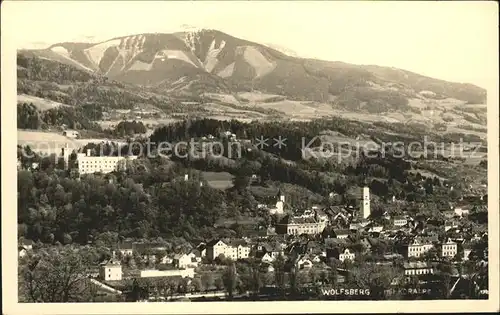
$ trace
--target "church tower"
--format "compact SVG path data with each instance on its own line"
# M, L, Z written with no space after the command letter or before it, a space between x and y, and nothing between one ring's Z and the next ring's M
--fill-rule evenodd
M370 207L370 194L369 187L365 187L367 186L363 187L362 207L362 211L363 219L365 219L369 217L371 212Z
M71 152L67 143L66 143L64 147L63 149L62 147L62 154L64 162L64 169L67 170L69 169L69 160L71 153Z

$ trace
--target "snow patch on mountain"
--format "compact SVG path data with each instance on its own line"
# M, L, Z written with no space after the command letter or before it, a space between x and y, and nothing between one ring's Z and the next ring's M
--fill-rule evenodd
M235 62L232 63L227 66L227 67L220 71L217 75L223 78L226 78L232 76L233 72L234 72Z
M50 50L60 56L69 61L77 66L81 67L88 71L93 71L93 70L78 62L72 58L71 57L69 51L65 48L61 46L55 46L50 49Z
M215 48L216 40L215 42L215 39L212 41L203 64L205 69L209 72L211 73L217 64L218 62L217 56L222 50L225 46L226 42L222 40L218 48Z
M52 51L61 55L69 58L70 55L67 49L61 46L56 46L51 48Z
M157 60L164 62L168 61L168 59L175 59L183 61L190 64L195 67L197 67L189 57L184 51L176 50L171 50L165 49L167 50L162 50L155 54L152 62L148 63L136 60L128 70L135 71L151 71L154 61Z
M150 71L152 67L152 64L137 60L131 65L131 67L127 70L132 71Z
M293 57L297 57L295 58L301 57L296 52L288 48L275 44L268 44L270 43L266 44L265 45L271 48L284 54Z
M117 47L120 45L121 41L120 39L114 39L116 40L112 40L101 43L98 44L90 47L84 50L84 52L88 59L98 68L101 60L102 60L105 51L109 48L113 47Z
M177 59L193 65L195 68L196 66L191 59L187 56L185 52L180 50L162 50L160 54L159 54L154 58L159 58L161 57L169 59Z
M244 50L243 55L245 61L253 67L256 73L256 77L260 77L265 75L269 73L275 69L277 63L268 61L266 57L256 48L251 46L246 46Z

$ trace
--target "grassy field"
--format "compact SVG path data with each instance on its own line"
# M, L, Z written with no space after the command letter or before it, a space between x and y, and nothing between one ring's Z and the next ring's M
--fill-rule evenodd
M18 95L17 96L17 102L20 103L31 103L36 106L37 109L41 111L45 111L50 109L55 108L62 106L69 106L69 105L56 102L46 99L24 94L20 94Z
M203 178L207 181L210 186L214 188L224 190L233 187L232 180L234 176L229 173L225 172L202 172L202 174Z
M66 137L59 133L38 131L18 130L17 133L18 144L24 146L29 145L33 151L45 154L60 154L66 143L70 150L76 150L84 146L88 143L99 143L103 141L113 141L117 143L124 143L123 141L110 139L74 139Z
M163 118L165 119L141 119L137 121L141 121L144 125L158 126L156 125L167 125L179 121L179 119L167 118ZM113 129L118 123L122 121L123 120L109 120L107 121L97 121L97 122L102 128L107 129ZM128 121L133 121L133 119L128 119Z

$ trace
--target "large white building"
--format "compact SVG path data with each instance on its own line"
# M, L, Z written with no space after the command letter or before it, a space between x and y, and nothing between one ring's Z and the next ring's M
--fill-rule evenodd
M207 257L212 260L222 255L226 258L229 258L233 260L244 259L248 259L250 252L250 246L244 241L239 240L235 240L230 242L225 242L221 240L215 240L208 243L207 246Z
M407 247L407 257L417 257L417 258L421 256L425 253L427 252L435 246L430 241L426 240L420 240L419 238L415 238Z
M363 187L362 209L363 220L369 217L371 213L370 206L370 194L369 187Z
M328 224L329 220L327 215L318 211L314 210L315 211L306 211L303 215L299 216L286 216L278 223L276 231L280 234L297 235L308 234L313 235L322 233Z
M137 156L129 156L125 157L121 156L92 156L90 150L87 150L87 154L82 153L78 153L77 158L78 170L80 175L85 174L90 174L98 172L104 173L108 173L119 170L126 170L126 161L137 159ZM66 158L66 154L64 157Z
M458 244L450 239L448 237L447 241L441 244L441 255L444 257L453 257L457 254L458 250Z

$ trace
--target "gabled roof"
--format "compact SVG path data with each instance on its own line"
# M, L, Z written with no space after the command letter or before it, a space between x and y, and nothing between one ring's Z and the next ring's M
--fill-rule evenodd
M425 262L419 261L415 261L417 262L404 262L403 266L404 266L405 269L415 269L424 268L428 268L432 267L431 265Z
M230 243L228 245L233 247L242 246L248 246L248 244L245 240L241 239L234 239L228 242Z
M403 216L395 216L394 215L393 220L406 220L407 218Z
M27 239L21 239L20 244L26 246L34 245L32 244L35 243L31 240Z
M279 252L283 250L282 246L279 242L275 241L275 242L268 242L261 244L264 248L266 252Z
M223 241L220 239L215 239L211 240L211 241L207 243L207 247L211 247L215 245L220 241Z
M104 266L109 266L107 265L120 266L121 264L121 262L119 260L112 258L111 259L104 261L99 265Z
M193 254L197 257L201 257L201 251L198 249L194 249L189 252Z
M350 234L350 230L346 229L335 229L334 232L336 236L343 235L348 235Z
M331 248L333 247L344 246L349 243L348 242L347 239L341 239L331 238L327 238L329 239L325 239L325 246Z

